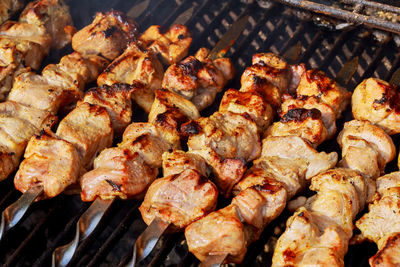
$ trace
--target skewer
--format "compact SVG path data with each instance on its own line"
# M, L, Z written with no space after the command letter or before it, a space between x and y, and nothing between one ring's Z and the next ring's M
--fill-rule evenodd
M82 216L78 223L76 233L73 240L69 243L63 246L58 248L53 252L52 261L52 266L66 266L71 260L79 244L90 235L94 231L88 231L84 228L88 225L94 229L98 226L104 215L106 210L108 210L114 201L116 199L114 198L108 201L101 201L100 198L96 198L96 199L91 205L85 212ZM194 11L194 7L189 8L176 18L172 25L177 24L185 24L191 17ZM85 217L86 224L79 225L80 220L81 222L82 217ZM105 211L102 213L96 213L97 210ZM162 225L160 225L159 229L163 229ZM140 5L144 3L144 2L138 4Z
M216 267L221 266L226 259L229 255L230 254L221 254L219 255L211 255L206 258L202 263L201 261L200 267Z
M2 212L1 223L0 225L5 226L1 229L0 242L4 236L6 231L17 225L24 217L24 216L33 202L39 198L45 190L44 186L40 185L33 188L28 189L17 201L7 208ZM102 59L101 63L105 63L106 59ZM68 56L73 57L75 52ZM103 68L100 65L95 68ZM88 76L87 79L91 79ZM57 100L51 100L56 102ZM82 56L80 59L83 60ZM55 113L58 111L56 109ZM94 67L94 64L91 66Z
M137 239L134 245L132 254L132 258L126 266L133 267L137 265L141 261L147 257L155 246L157 242L163 235L168 227L172 227L172 223L166 223L159 219L154 219L149 225L146 229ZM230 29L225 33L217 44L217 46L209 53L207 57L213 60L224 56L228 52L230 47L234 44L235 41L246 27L248 22L249 15L243 15L241 18L231 25Z

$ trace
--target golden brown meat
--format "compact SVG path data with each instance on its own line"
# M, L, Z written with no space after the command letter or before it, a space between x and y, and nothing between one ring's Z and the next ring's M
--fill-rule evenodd
M69 11L69 7L65 4L63 0L36 0L28 4L21 14L19 21L26 23L37 26L44 27L51 37L52 40L51 47L56 49L60 49L64 47L71 42L72 36L76 30L73 26L72 18Z
M2 0L0 3L0 25L11 17L21 9L23 8L24 4L24 0Z
M147 192L143 202L139 209L142 215L143 220L149 225L155 218L159 218L166 222L171 223L178 229L183 229L191 223L203 217L207 214L215 209L217 201L218 191L215 185L204 177L198 172L192 169L187 169L180 173L155 180L150 186Z
M314 96L303 96L293 97L290 95L286 94L282 96L282 104L280 108L281 109L280 116L283 117L289 110L298 108L302 108L310 110L315 108L321 112L321 118L327 131L327 140L333 137L337 130L336 123L336 115L334 110L327 104L321 101L318 97Z
M242 176L245 170L245 164L250 161L256 158L260 155L261 149L257 126L253 120L248 116L243 115L230 112L215 112L212 116L196 120L182 125L182 131L189 135L188 144L189 151L198 154L203 157L212 168L215 175L215 182L224 196L228 197L233 186Z
M113 61L98 78L97 82L99 86L104 84L111 85L117 83L123 83L132 84L136 81L142 82L146 86L132 94L133 98L137 103L140 106L147 112L149 112L154 98L154 90L162 88L161 86L163 75L163 67L151 50L145 50L138 47L136 43L132 42L124 52L124 53Z
M111 117L105 108L87 103L83 102L67 115L60 123L57 129L56 135L60 138L73 144L77 150L82 160L81 164L86 168L91 168L93 163L94 157L103 149L112 145L113 135L113 130L111 122Z
M400 263L400 184L400 172L394 172L378 178L376 182L378 195L374 201L369 206L369 212L363 215L356 223L357 228L361 230L361 237L375 242L378 246L379 251L369 261L371 266L398 266Z
M273 111L271 105L267 103L261 95L256 92L244 92L238 91L234 89L230 89L225 92L220 104L219 111L221 112L225 112L229 111L235 113L242 114L246 114L250 116L256 123L258 127L260 133L264 132L264 131L271 123L273 119Z
M106 13L97 13L93 22L76 33L72 39L72 46L75 51L80 52L83 56L92 55L100 55L110 60L112 60L121 54L129 42L134 41L138 36L138 29L134 22L127 18L125 16L122 12L115 11L111 11Z
M312 178L311 190L318 191L316 195L308 199L305 207L301 207L287 222L286 229L277 242L272 261L272 266L344 266L343 259L348 247L349 240L352 235L352 230L353 226L352 222L358 212L362 210L368 199L371 188L375 185L372 180L363 178L358 172L348 169L331 169Z
M369 177L376 178L380 176L384 171L387 163L394 159L396 151L393 141L388 134L386 134L384 130L368 121L352 120L344 124L344 127L337 139L338 143L342 149L342 159L339 164L340 166L350 168L356 170Z
M167 31L163 31L160 25L155 25L151 26L140 36L139 40L144 43L147 47L156 53L161 59L164 64L170 65L178 62L182 60L188 53L189 48L192 41L191 36L186 26L178 24L173 24Z
M314 96L320 99L320 101L330 106L334 111L336 115L336 118L339 118L349 103L350 101L351 93L331 79L323 72L318 70L312 69L314 70L308 70L302 74L299 84L297 88L296 92L298 96Z
M56 196L63 191L68 186L76 182L82 167L81 162L81 158L78 153L73 144L58 138L50 133L43 132L38 136L32 137L28 144L25 154L25 160L23 160L15 176L14 180L15 188L23 192L35 186L42 185L44 189L44 195L49 198Z
M390 84L385 81L373 78L370 78L365 80L355 88L352 98L352 112L355 119L362 120L367 120L381 127L390 135L400 133L400 117L399 113L400 111L399 104L400 94L399 89L395 86Z
M293 108L283 115L280 121L274 123L269 127L265 133L265 136L298 136L308 141L314 147L316 147L327 139L327 131L321 117L321 113L318 109Z
M195 56L190 56L178 63L171 65L166 71L162 83L162 87L178 94L193 102L194 104L200 111L212 104L217 93L222 91L222 90L228 81L233 78L234 71L232 62L227 58L220 58L213 61L205 57L204 54L208 54L208 50L202 47L196 54Z
M199 172L202 176L207 177L209 176L209 171L206 164L205 160L200 156L196 154L188 152L185 152L181 150L174 150L171 152L167 152L163 153L162 158L163 177L174 175L182 172L187 169L193 169Z

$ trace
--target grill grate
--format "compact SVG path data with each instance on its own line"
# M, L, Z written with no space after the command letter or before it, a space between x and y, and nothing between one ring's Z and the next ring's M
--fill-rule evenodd
M350 91L365 77L372 76L388 80L400 66L400 54L392 35L386 34L383 42L378 42L367 28L356 26L340 31L317 27L312 21L301 20L294 16L292 10L286 6L276 3L267 9L262 9L256 4L246 4L238 0L205 1L197 0L152 0L146 12L136 20L142 30L153 24L168 25L180 14L193 5L196 7L192 18L187 24L193 34L193 43L190 53L194 53L200 46L213 47L222 35L229 29L229 25L245 12L251 14L247 28L227 55L234 61L238 74L228 86L239 88L241 72L250 64L252 53L267 51L284 54L298 44L301 53L295 62L305 62L308 68L319 68L333 77L345 63L355 57L359 57L359 68L347 87ZM88 207L88 203L82 203L79 196L69 196L63 195L50 200L35 203L22 223L9 232L0 245L0 266L50 266L52 250L72 239L75 224L79 217ZM94 235L81 244L70 266L117 266L131 250L135 239L146 228L137 209L140 201L130 200L128 201L116 201ZM163 248L157 251L149 264L156 266L195 266L198 262L187 250L183 234L175 234L163 243ZM125 11L143 0L129 1L68 0L73 18L79 29L90 22L96 11L104 11L112 8ZM271 256L266 245L274 241L274 227L283 223L289 214L284 214L266 229L259 240L251 246L242 265L265 266L269 264ZM358 246L351 247L346 259L346 266L368 266L367 259L376 251L374 245L363 244ZM21 195L13 188L12 179L7 179L0 188L0 208L4 209ZM369 1L346 0L347 5L357 4L358 12L365 11L368 5L379 4ZM327 151L338 150L334 139L325 144L320 148ZM208 116L217 108L216 104L202 113ZM339 125L351 118L351 113L347 112ZM55 56L51 60L58 61L60 56ZM301 2L280 0L280 2ZM360 8L361 1L366 7ZM394 168L394 163L389 168ZM216 102L220 100L221 94Z

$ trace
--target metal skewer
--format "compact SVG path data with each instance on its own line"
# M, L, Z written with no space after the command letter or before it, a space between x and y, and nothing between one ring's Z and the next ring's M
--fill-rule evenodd
M134 245L131 261L125 266L129 267L133 267L148 256L154 248L157 243L165 232L172 224L164 222L156 217L150 224L146 229L137 239ZM246 27L248 23L249 15L242 15L236 22L232 24L229 30L224 34L220 40L216 45L210 52L207 57L212 60L222 57L228 52L230 48Z
M230 254L224 253L226 254L212 255L208 255L206 259L200 264L200 267L217 267L222 265L225 260L228 256Z
M1 213L0 236L1 241L7 231L15 226L19 223L26 213L31 205L44 191L43 186L37 186L31 188L24 193L19 199L9 206Z

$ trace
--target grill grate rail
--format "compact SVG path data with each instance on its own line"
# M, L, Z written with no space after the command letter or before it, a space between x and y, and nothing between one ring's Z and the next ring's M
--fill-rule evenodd
M382 43L375 40L369 29L357 25L341 32L318 27L311 22L294 17L287 6L277 3L266 9L261 9L255 4L246 4L238 0L211 1L191 0L151 0L147 11L136 20L142 30L153 24L168 25L179 15L188 8L195 6L193 17L187 24L193 34L193 44L190 50L191 54L202 46L213 47L221 35L229 29L229 25L245 12L250 13L249 25L227 55L234 61L238 73L235 78L228 86L240 88L240 75L246 66L250 64L252 55L257 52L271 51L282 55L294 46L300 44L300 54L296 62L305 62L308 68L320 68L333 78L345 63L355 57L359 57L359 68L347 87L352 90L364 77L373 76L389 80L400 66L400 54L392 35L388 34ZM25 220L8 234L0 245L0 265L5 266L50 266L52 250L56 247L63 244L73 236L73 225L89 205L80 201L80 197L63 195L51 200L35 203ZM131 249L138 235L146 228L137 209L141 201L129 200L115 202L107 217L100 225L97 233L80 245L76 256L70 266L117 266ZM163 248L158 251L149 263L154 266L194 266L199 263L187 250L183 234L178 233L165 240ZM69 0L73 17L78 29L89 23L96 11L104 11L112 8L126 11L143 0L129 1L104 1L88 0L84 2L76 0ZM283 214L280 219L272 223L264 232L259 241L252 244L242 265L265 266L269 264L271 256L266 245L274 240L274 228L285 222L289 214ZM359 266L368 266L367 257L373 254L376 248L371 244L351 247L346 258L346 267L355 263ZM7 179L0 188L0 209L16 200L19 194L13 187L12 179ZM357 11L361 12L375 3L371 1L346 0L347 5L358 5ZM321 149L330 151L338 149L334 139L324 145ZM217 109L218 103L205 111L202 115L207 115ZM349 120L351 113L347 112L342 120ZM219 103L221 96L215 101ZM364 4L361 9L360 2ZM72 8L79 6L83 8Z

